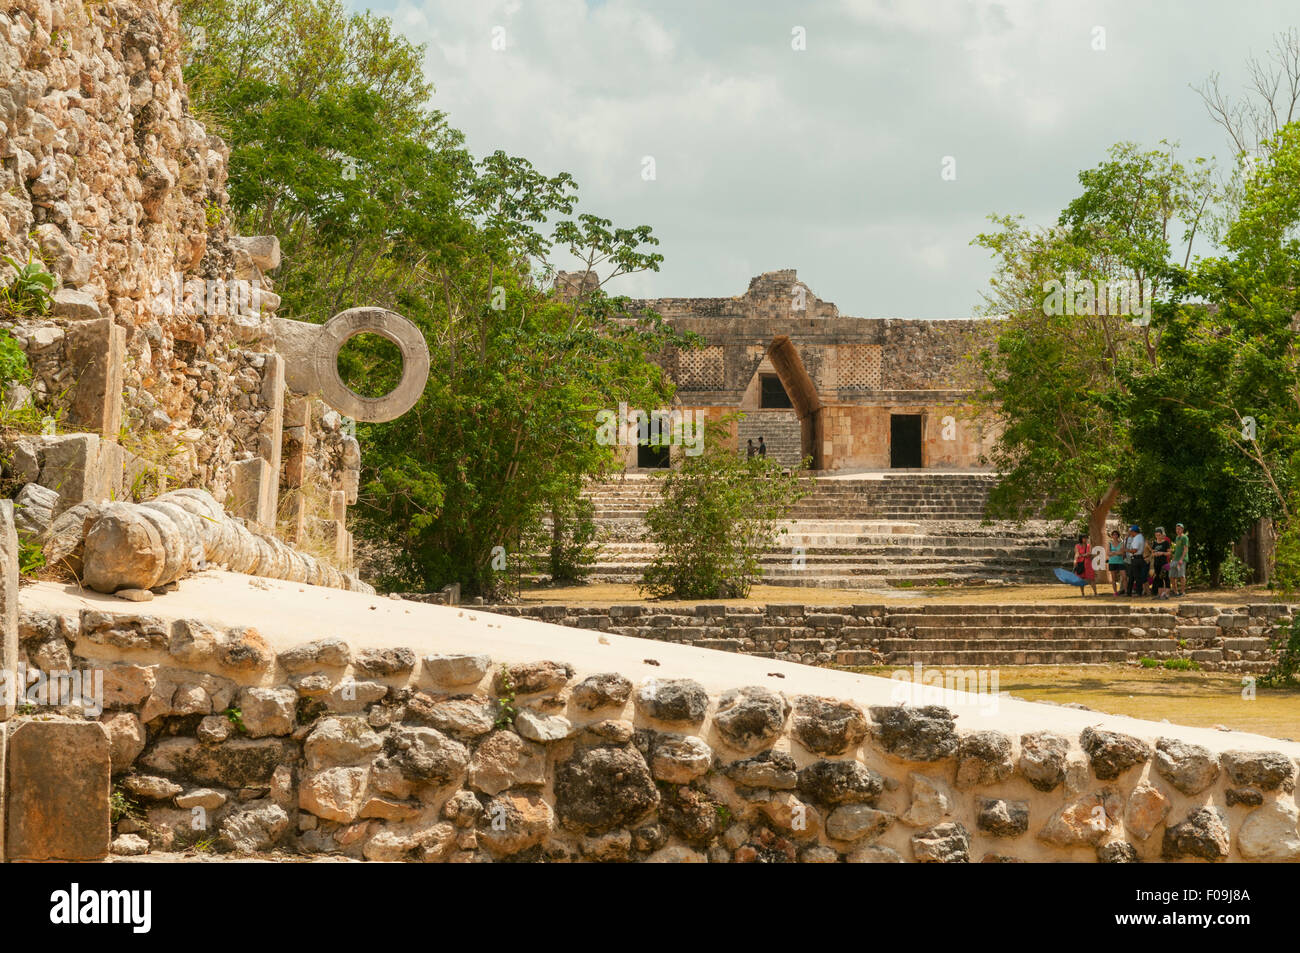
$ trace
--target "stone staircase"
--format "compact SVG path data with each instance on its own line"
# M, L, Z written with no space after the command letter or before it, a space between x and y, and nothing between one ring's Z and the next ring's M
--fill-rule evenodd
M840 651L836 660L841 665L879 664L882 653L885 664L938 666L1069 665L1139 661L1143 657L1158 659L1185 657L1198 661L1198 652L1208 661L1222 660L1225 650L1235 653L1267 653L1269 638L1245 634L1222 640L1216 649L1208 647L1219 639L1220 631L1216 625L1178 625L1177 605L1135 605L1128 601L1102 602L1105 598L1068 605L1037 604L992 606L890 606L884 620L890 635L879 642L875 651Z
M927 584L977 584L995 580L1008 583L1051 582L1051 569L1066 564L1071 545L1046 523L980 525L979 517L993 479L983 474L906 474L818 480L784 526L786 531L761 559L763 578L767 584L844 589L860 589ZM593 582L636 583L654 555L655 545L646 539L643 518L658 497L656 480L634 476L589 488L604 543L589 578Z
M752 439L757 447L761 435L767 447L767 458L788 467L798 467L802 461L802 426L794 410L759 410L748 412L738 423L738 444L742 451L747 447L747 440Z
M918 521L951 520L978 521L982 519L989 493L998 480L994 474L942 473L907 471L894 474L875 474L854 478L834 478L817 480L816 489L798 503L792 515L797 519L904 519Z

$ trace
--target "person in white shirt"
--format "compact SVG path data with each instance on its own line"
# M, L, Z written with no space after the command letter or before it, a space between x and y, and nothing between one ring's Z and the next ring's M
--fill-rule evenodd
M1130 528L1125 545L1125 552L1129 558L1127 595L1134 595L1141 596L1145 587L1148 571L1145 555L1146 540L1137 524L1133 524Z

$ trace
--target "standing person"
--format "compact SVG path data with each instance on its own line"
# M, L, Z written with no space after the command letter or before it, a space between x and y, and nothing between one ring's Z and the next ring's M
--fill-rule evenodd
M1148 570L1145 554L1146 548L1146 541L1138 524L1133 524L1130 528L1125 545L1125 552L1129 560L1126 594L1130 596L1134 595L1141 596L1145 587Z
M1190 541L1183 524L1178 523L1175 529L1176 536L1172 549L1169 566L1169 576L1174 596L1181 597L1186 596L1186 579L1187 563L1190 547Z
M747 439L747 447L746 458L751 459L756 455L756 449L752 438Z
M1085 584L1091 583L1094 596L1098 595L1095 578L1095 571L1092 564L1090 540L1087 534L1080 534L1075 547L1074 574L1084 580ZM1081 597L1085 596L1085 586L1081 585Z
M763 458L766 458L767 449L763 437L760 434L758 448L758 455Z
M1153 598L1167 598L1169 594L1169 578L1167 570L1173 543L1165 533L1163 527L1157 527L1154 532L1154 541L1151 545L1153 557L1153 573L1151 586Z
M1107 548L1108 556L1107 565L1114 596L1119 596L1126 582L1125 576L1127 566L1124 555L1124 545L1119 530L1113 529L1109 532Z

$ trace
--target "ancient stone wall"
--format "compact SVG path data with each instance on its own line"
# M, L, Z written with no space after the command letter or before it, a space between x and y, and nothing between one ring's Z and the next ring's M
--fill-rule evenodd
M11 388L10 403L30 400L50 432L87 432L121 444L130 458L166 471L169 483L207 488L230 509L267 528L277 525L279 487L312 487L322 504L297 520L343 521L329 494L337 489L355 503L360 453L337 414L322 405L311 414L316 440L299 441L294 475L281 473L286 388L284 363L276 354L274 314L280 303L269 274L281 264L275 237L241 237L232 233L226 188L228 147L192 116L182 76L183 56L177 5L163 0L119 0L93 4L72 0L11 0L0 11L0 251L20 263L39 259L59 281L48 314L24 313L1 321L27 353L34 378L27 388ZM0 263L0 282L9 284L15 269ZM349 550L351 541L340 536L339 551Z
M559 652L527 663L498 664L484 653L422 655L407 644L355 651L342 639L328 638L275 650L256 630L95 610L57 613L28 608L19 617L19 662L30 669L96 672L105 709L25 701L8 725L10 858L93 857L181 849L338 854L378 861L917 862L1291 860L1299 857L1294 758L1283 750L1212 748L1179 739L1184 729L1136 721L1140 735L1088 726L1068 733L1026 723L1020 732L959 727L949 706L924 703L878 705L749 685L714 693L687 676L627 678L616 670L578 673ZM38 807L40 793L59 784L78 795L62 826L31 825L37 811L64 811L64 799Z
M687 350L671 349L659 358L683 404L760 415L756 374L777 373L801 418L803 446L817 469L890 468L891 414L922 415L923 468L979 470L994 430L973 414L968 395L978 383L978 370L969 357L994 339L996 320L930 320L842 316L835 305L818 298L791 268L756 276L744 294L730 298L666 298L635 301L632 309L653 309L677 329L700 335L705 346ZM571 293L579 276L561 275L561 293Z

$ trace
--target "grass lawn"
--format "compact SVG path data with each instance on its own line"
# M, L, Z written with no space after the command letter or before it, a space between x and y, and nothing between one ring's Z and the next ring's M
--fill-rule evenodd
M1255 699L1242 698L1242 675L1229 673L1185 672L1145 669L1116 664L1066 667L1054 666L1003 666L998 668L999 690L1023 700L1081 704L1099 712L1200 727L1220 726L1232 730L1251 732L1286 740L1300 740L1300 689L1257 689ZM852 671L888 676L896 667L852 668Z

